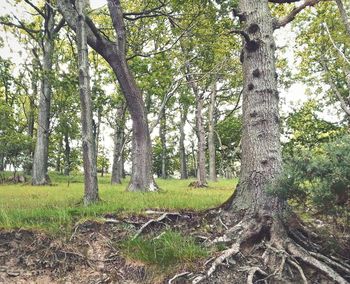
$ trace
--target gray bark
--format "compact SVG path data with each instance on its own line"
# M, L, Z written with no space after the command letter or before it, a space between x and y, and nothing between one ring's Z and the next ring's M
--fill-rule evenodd
M157 191L157 186L153 180L152 165L152 148L147 119L147 115L141 92L128 66L126 58L125 35L125 29L123 19L123 14L119 0L108 0L108 6L113 25L117 35L117 43L112 43L101 34L88 16L86 19L88 24L87 35L89 45L107 61L116 75L127 104L132 121L133 138L132 149L132 170L131 179L128 188L129 191ZM76 13L69 0L58 0L58 7L71 28L76 29L75 15Z
M84 173L84 206L99 201L97 176L96 155L95 142L92 123L93 119L92 106L89 71L88 52L85 18L86 0L76 0L76 6L78 14L77 21L77 28L76 32L77 36L78 61L79 69L79 83L81 107L82 138Z
M271 15L267 0L239 0L239 9L245 19L241 22L243 31L249 36L249 40L245 39L243 50L243 106L242 161L241 165L240 182L236 192L232 197L233 203L231 207L235 211L242 209L247 209L253 211L266 211L270 214L285 205L279 198L268 195L266 187L275 180L282 170L279 120L279 95L277 89L277 84L275 66L275 44L273 36L273 19Z
M162 148L161 159L161 177L164 179L168 178L167 177L167 155L166 136L166 118L165 109L164 107L161 111L162 113L160 121L159 134Z
M125 136L124 130L125 126L125 113L126 109L125 107L125 103L123 102L118 106L117 111L117 115L115 128L114 141L114 146L113 161L111 177L111 184L121 184L123 176L123 166L124 162L123 157L123 152Z
M180 129L179 147L180 161L180 174L181 179L186 179L188 178L187 165L187 160L185 147L184 143L185 139L185 133L184 129L187 118L187 116L188 108L185 106L183 106L183 111L181 112Z
M70 154L71 150L70 146L69 139L68 131L66 131L64 135L65 150L64 153L64 175L69 176L70 172L71 163L70 160Z
M210 101L208 115L208 142L209 164L209 179L212 181L217 181L216 162L216 157L215 136L215 128L216 120L215 116L216 108L216 83L214 83L213 86L210 96Z
M45 27L46 25L45 34L46 32L43 42L43 57L42 68L41 91L39 101L37 136L33 161L32 184L35 185L44 185L50 183L50 180L48 174L48 151L50 128L50 116L51 94L52 93L51 86L50 72L52 71L52 58L54 50L54 12L50 5L46 2L45 7Z

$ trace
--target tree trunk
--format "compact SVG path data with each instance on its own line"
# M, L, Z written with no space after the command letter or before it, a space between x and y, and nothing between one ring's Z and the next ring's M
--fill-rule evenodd
M215 119L216 103L216 81L213 85L213 89L212 89L210 97L210 101L208 117L208 141L209 163L209 179L212 181L217 181L216 164L216 157L215 136L215 123L216 117Z
M94 138L92 120L93 122L92 103L90 85L88 53L85 18L86 0L77 0L76 5L78 14L77 23L77 45L78 53L79 75L79 83L81 107L82 138L84 173L84 205L88 205L97 202L99 199L98 191L97 172L96 159L95 140Z
M243 114L242 153L240 180L232 206L234 210L247 209L260 212L265 211L271 214L281 207L281 202L277 197L273 197L267 193L266 187L274 181L281 172L282 166L280 139L279 94L277 88L275 61L275 44L273 36L273 19L270 13L267 0L260 1L252 0L239 0L239 9L246 21L241 22L244 32L249 35L250 41L245 40L243 50L243 102L242 106Z
M56 164L55 171L59 173L61 173L61 154L63 150L63 137L64 136L60 135L59 140L58 151L56 159Z
M121 181L123 177L123 162L124 164L123 157L124 138L125 118L125 113L126 109L125 107L125 103L123 102L118 106L117 111L117 116L115 128L114 141L114 148L113 161L111 179L111 184L121 184Z
M48 174L48 149L50 129L50 116L51 94L52 93L51 86L51 81L50 74L52 70L52 59L54 48L54 41L52 31L54 27L54 15L52 7L47 2L45 5L45 9L47 16L45 20L46 26L46 35L43 41L43 60L42 69L41 90L39 102L37 134L37 137L33 161L32 184L35 185L44 185L50 183L50 180Z
M113 25L117 36L117 43L112 43L100 33L92 21L88 18L88 39L89 43L109 64L115 73L126 101L127 106L132 120L133 139L132 160L132 168L131 179L127 190L132 191L157 191L157 186L153 180L152 165L152 148L145 107L141 92L137 86L136 82L129 69L126 58L126 43L124 22L122 9L119 0L109 0L108 7ZM76 11L69 0L58 0L58 7L65 19L72 28L76 29L75 15Z
M64 175L69 176L70 172L70 147L68 131L66 131L64 135L65 148L64 155Z
M126 61L125 38L125 29L122 9L119 0L108 1L109 9L114 26L118 36L118 40L116 54L111 53L110 56L107 56L107 60L113 69L116 75L125 98L132 121L133 140L132 143L132 169L131 178L127 191L141 191L145 192L150 191L156 191L158 188L153 179L152 164L152 148L146 110L145 107L140 89L139 89Z
M197 169L198 169L197 174L197 185L198 187L202 187L206 186L207 182L206 181L206 163L205 150L206 146L205 135L205 131L203 122L203 118L202 113L204 100L203 102L203 96L197 93L196 98L196 128L197 126L196 132L198 141L197 152L197 164L198 162Z
M184 129L187 118L188 107L184 107L183 110L182 114L181 112L180 129L180 139L179 144L180 164L180 171L181 179L187 179L188 177L187 169L186 152L184 143L185 139L185 133Z
M167 177L167 155L166 136L166 119L165 108L163 108L162 112L162 116L160 121L159 134L162 148L161 157L161 177L164 179L168 178Z

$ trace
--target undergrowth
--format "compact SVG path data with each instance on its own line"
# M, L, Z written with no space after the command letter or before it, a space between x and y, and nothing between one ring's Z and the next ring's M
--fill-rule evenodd
M130 239L125 241L119 245L126 256L131 260L140 261L148 265L153 265L166 270L172 268L177 265L185 266L186 265L193 265L199 260L208 257L208 251L204 248L198 245L192 237L182 235L178 232L174 231L166 231L159 236L154 238L154 236L140 237L134 239Z

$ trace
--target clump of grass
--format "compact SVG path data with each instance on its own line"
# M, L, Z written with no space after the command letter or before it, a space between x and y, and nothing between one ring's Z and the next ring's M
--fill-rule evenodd
M186 237L175 231L167 231L158 238L153 239L153 238L140 237L135 239L131 239L126 241L121 244L121 248L127 257L133 260L140 261L146 264L155 265L164 269L170 268L175 265L190 263L199 259L207 257L208 251L198 245L192 237Z

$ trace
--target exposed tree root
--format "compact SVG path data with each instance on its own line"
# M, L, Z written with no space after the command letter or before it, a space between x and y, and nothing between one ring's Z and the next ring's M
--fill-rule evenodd
M284 225L278 217L264 215L252 214L248 217L246 214L242 220L235 225L226 225L219 215L217 220L218 226L228 226L223 234L206 243L207 247L219 243L227 245L227 249L223 251L217 256L206 261L204 265L209 267L196 276L191 277L193 284L197 284L203 282L208 283L212 282L211 277L214 277L220 266L228 266L232 261L237 264L231 268L237 271L247 271L247 283L251 284L256 283L268 283L267 278L273 282L289 282L302 283L306 284L313 281L312 277L321 277L323 280L341 284L346 284L350 278L350 270L347 263L342 263L340 259L329 258L318 251L319 246L312 241L319 236L314 233L309 233L307 228L303 226L299 227L295 223L293 227L288 224ZM310 273L311 270L318 273ZM236 258L237 262L232 258Z
M155 219L152 219L147 222L143 225L141 227L132 238L133 240L137 238L140 234L142 234L144 230L150 226L150 225L155 223L159 223L168 218L169 217L181 217L182 215L178 213L163 213L161 216Z

